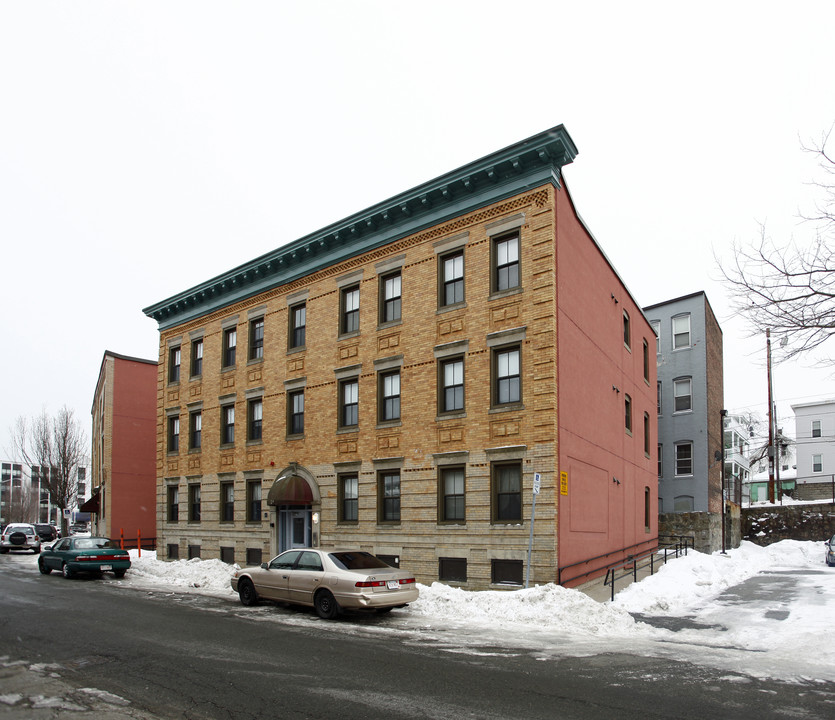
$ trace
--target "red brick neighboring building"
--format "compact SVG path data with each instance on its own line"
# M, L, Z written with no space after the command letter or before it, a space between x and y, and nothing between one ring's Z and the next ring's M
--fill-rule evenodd
M215 557L248 565L296 546L356 546L409 567L422 583L439 580L474 589L523 585L526 576L534 489L538 485L529 581L578 583L607 564L652 547L657 540L656 372L653 329L575 210L562 173L578 152L564 127L558 126L405 192L145 309L160 326L157 452L158 544L165 557Z
M92 405L92 472L93 496L84 506L93 512L90 529L93 533L112 538L118 538L151 540L156 537L156 400L158 367L155 361L129 357L105 351Z

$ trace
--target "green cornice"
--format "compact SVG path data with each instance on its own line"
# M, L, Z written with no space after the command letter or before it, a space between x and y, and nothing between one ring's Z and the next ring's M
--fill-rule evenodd
M559 125L414 188L286 245L172 297L145 308L143 312L158 322L160 331L167 329L292 281L461 215L550 182L558 188L561 167L572 162L577 153L576 147L564 127Z

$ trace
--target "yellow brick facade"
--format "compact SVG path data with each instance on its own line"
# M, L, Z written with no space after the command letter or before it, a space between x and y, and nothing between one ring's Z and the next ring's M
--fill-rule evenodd
M491 587L493 560L527 561L534 473L540 473L543 487L537 499L531 582L553 582L556 577L557 460L555 188L548 184L497 202L161 332L158 395L157 469L158 545L161 557L218 557L241 564L277 553L282 547L283 516L267 501L275 479L297 475L310 485L314 500L308 507L311 543L325 547L350 546L397 558L425 584L439 579L439 558L466 559L466 588ZM517 523L496 522L490 467L506 460L522 463L522 521ZM491 399L493 351L509 342L521 349L521 403L497 408ZM520 288L501 292L491 292L492 238L510 230L520 233ZM439 470L450 465L466 468L465 521L459 525L439 521ZM439 363L450 354L464 357L465 409L447 416L439 413L438 386ZM464 249L465 303L446 308L439 306L439 257L449 248ZM401 409L399 422L378 422L378 374L388 367L400 368ZM380 277L391 270L401 271L402 313L400 322L379 323ZM380 522L380 471L395 469L400 473L400 522ZM359 383L358 426L354 429L338 428L339 379L356 375ZM345 472L358 474L358 522L340 524L338 478ZM340 335L340 293L347 283L360 285L359 332ZM304 436L287 436L287 390L304 388ZM299 301L306 304L306 337L303 349L289 349L290 307ZM262 440L246 441L247 402L255 397L263 400ZM247 360L251 319L264 317L263 358ZM247 482L262 482L262 510L259 521L248 521ZM221 405L235 404L235 443L221 443ZM235 367L222 369L223 335L231 326L238 330ZM222 521L221 482L234 483L234 520ZM201 448L188 449L190 414L201 412ZM195 339L202 339L202 374L191 378L191 352ZM199 520L189 518L189 486L200 487ZM170 382L171 349L180 347L180 379ZM169 450L170 422L179 417L179 450ZM179 494L178 520L170 520L170 492L176 486Z

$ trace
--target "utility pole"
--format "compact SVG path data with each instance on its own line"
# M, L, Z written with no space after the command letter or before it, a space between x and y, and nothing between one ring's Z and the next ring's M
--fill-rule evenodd
M768 421L769 425L768 446L769 479L768 486L769 503L775 503L775 462L773 404L772 381L771 356L771 349L770 328L766 329L767 347L767 370L768 392Z
M729 412L725 409L720 410L720 417L721 433L720 437L721 447L720 459L721 463L721 499L722 503L721 510L721 527L722 549L722 554L726 554L726 500L725 496L726 492L725 463L725 443L724 439L725 433L725 418Z

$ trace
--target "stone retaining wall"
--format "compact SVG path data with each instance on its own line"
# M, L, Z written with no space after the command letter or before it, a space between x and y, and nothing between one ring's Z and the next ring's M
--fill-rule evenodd
M835 535L835 504L828 504L751 507L742 509L742 538L763 546L785 539L822 541Z

